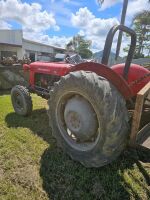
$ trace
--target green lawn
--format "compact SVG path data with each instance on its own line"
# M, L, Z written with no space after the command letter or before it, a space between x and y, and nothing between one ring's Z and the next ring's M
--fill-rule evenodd
M0 96L0 200L71 200L96 200L100 199L105 200L120 200L137 199L146 200L150 199L150 181L149 177L150 173L150 165L148 162L150 158L150 153L145 150L138 151L132 150L126 150L121 157L110 165L97 169L87 169L80 164L73 161L56 146L56 142L51 135L51 130L48 126L48 119L45 108L47 104L46 101L38 97L34 96L33 97L34 110L31 116L27 118L21 117L15 114L12 107L9 95ZM141 164L140 160L144 161Z

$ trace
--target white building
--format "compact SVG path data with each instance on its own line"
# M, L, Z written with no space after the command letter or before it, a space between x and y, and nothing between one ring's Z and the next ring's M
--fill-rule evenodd
M28 57L33 61L39 60L40 56L41 57L49 62L53 56L57 53L65 53L65 49L48 45L32 41L24 39L23 36L22 30L0 30L0 58L5 57L10 57L14 55L17 55L18 59L22 59L24 57Z

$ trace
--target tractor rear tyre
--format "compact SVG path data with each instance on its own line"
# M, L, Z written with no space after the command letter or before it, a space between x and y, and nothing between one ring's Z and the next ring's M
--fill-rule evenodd
M17 85L18 86L14 86L11 91L11 98L13 107L16 113L22 116L27 116L31 114L32 110L32 100L29 92L27 88L23 86Z
M117 158L125 147L127 143L129 125L128 124L128 112L126 108L126 104L124 99L114 86L104 78L92 72L79 71L77 72L73 72L61 78L60 81L55 83L53 88L50 92L49 108L48 112L50 125L52 128L52 132L57 141L57 144L74 160L78 161L87 167L98 167L106 165Z

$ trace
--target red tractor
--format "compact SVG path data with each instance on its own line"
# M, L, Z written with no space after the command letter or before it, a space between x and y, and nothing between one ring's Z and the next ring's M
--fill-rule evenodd
M150 71L138 65L132 64L131 63L136 45L136 35L134 31L122 25L112 27L108 34L105 45L101 64L93 62L83 62L75 65L76 61L68 58L66 62L51 62L53 63L36 62L23 66L25 71L29 71L30 77L29 87L27 88L18 85L13 88L11 92L12 103L15 111L18 114L24 116L31 114L32 108L32 102L30 93L35 93L48 100L49 109L48 112L50 126L51 126L53 135L56 139L58 144L65 152L69 154L71 158L82 163L85 167L99 167L109 163L119 156L122 151L125 147L129 138L130 132L128 106L130 105L134 106L137 93L150 82ZM114 35L119 30L128 33L131 37L131 43L127 59L125 64L120 64L110 67L108 65L108 61Z

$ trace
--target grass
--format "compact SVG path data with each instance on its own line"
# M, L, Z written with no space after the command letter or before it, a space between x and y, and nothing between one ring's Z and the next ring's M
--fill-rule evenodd
M15 114L12 107L9 95L2 95L0 98L0 200L78 200L96 200L100 199L105 200L134 200L146 200L150 199L150 164L148 163L150 158L150 153L144 150L139 151L133 150L126 150L120 158L111 164L107 166L97 169L87 169L77 162L73 161L56 146L56 142L51 135L51 130L48 126L48 119L45 108L47 104L46 101L38 97L34 96L33 97L34 110L31 116L27 118L21 117ZM141 164L140 160L144 161Z

